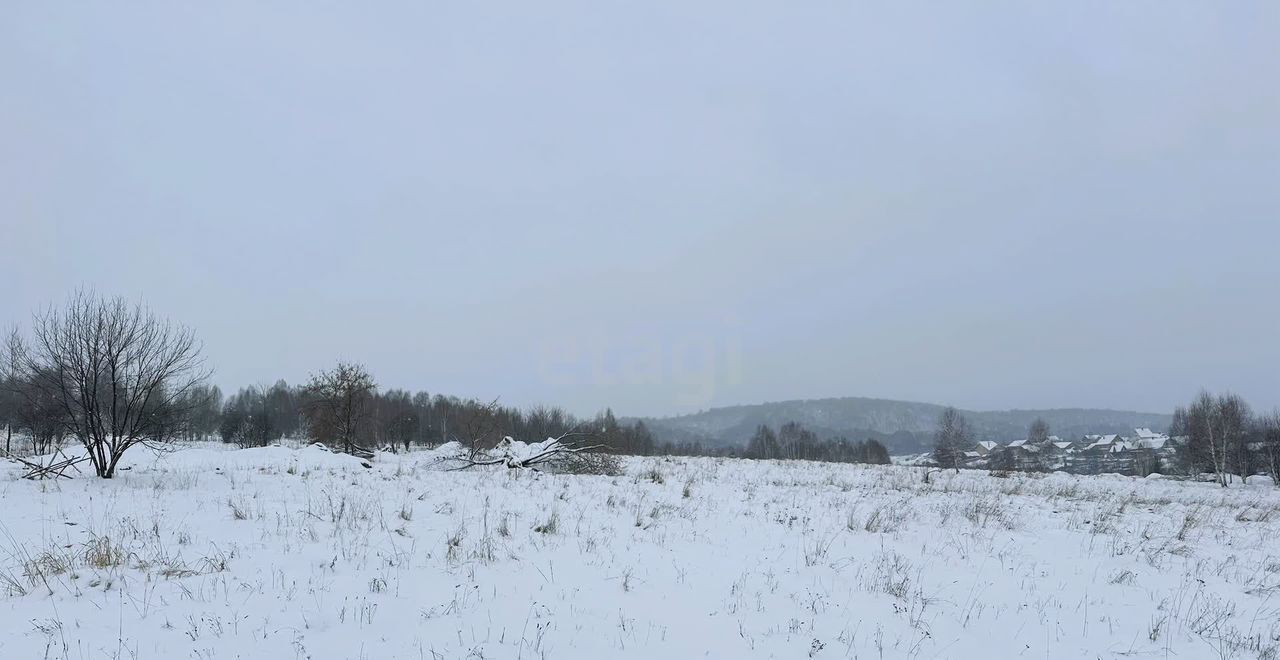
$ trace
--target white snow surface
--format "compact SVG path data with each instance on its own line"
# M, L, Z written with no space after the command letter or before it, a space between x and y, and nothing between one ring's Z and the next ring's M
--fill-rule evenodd
M1269 480L1223 489L1212 484L1163 479L937 472L926 485L922 468L696 458L630 458L623 477L555 475L499 467L447 472L437 460L458 450L377 455L372 466L316 448L231 449L202 445L158 456L136 448L115 480L23 481L15 463L0 463L0 658L272 659L931 658L1273 658L1280 645L1280 496Z

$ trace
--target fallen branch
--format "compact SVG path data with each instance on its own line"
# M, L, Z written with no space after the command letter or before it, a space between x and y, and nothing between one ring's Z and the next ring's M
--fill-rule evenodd
M544 442L531 445L517 442L508 435L493 449L499 455L486 458L468 457L459 457L453 460L462 461L462 465L450 468L454 471L464 470L479 466L503 465L510 469L520 469L537 470L541 467L553 462L571 457L574 455L605 448L605 445L577 445L564 440L571 434L567 434L554 438L549 438Z
M21 478L34 480L52 478L73 478L65 472L79 463L89 460L89 456L67 457L60 448L56 455L61 456L62 460L45 465L27 460L11 454L6 454L8 458L17 462L29 470Z
M351 452L346 452L333 448L331 448L321 442L313 442L310 447L341 455L349 455L361 459L361 465L366 468L372 468L371 462L375 456L374 452L355 445L353 445Z

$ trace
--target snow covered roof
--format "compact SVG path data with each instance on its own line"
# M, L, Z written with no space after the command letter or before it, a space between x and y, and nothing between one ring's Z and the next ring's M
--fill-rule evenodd
M1123 449L1123 445L1117 442L1120 438L1114 434L1109 435L1087 436L1085 437L1094 441L1085 449L1104 449L1108 451L1118 451Z
M1008 447L1021 447L1027 444L1027 439L1020 439L1012 441L1008 444Z
M1000 446L999 444L993 441L981 441L976 444L981 447L988 450L992 450Z
M981 456L978 452L974 451L964 451L964 456L968 458L977 458Z
M1139 439L1152 439L1162 437L1164 434L1154 432L1149 428L1141 427L1143 428L1136 428L1135 431Z
M1066 442L1056 441L1052 444L1059 449L1064 450L1071 448L1073 444L1072 442Z

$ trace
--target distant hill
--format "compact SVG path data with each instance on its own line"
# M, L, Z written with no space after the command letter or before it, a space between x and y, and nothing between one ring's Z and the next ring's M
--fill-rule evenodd
M822 437L842 436L852 440L875 438L885 443L892 454L926 452L931 446L936 422L944 406L925 403L851 397L813 400L799 400L717 408L694 414L665 418L642 418L659 441L699 441L708 446L719 447L742 446L760 424L776 427L790 421L799 422ZM1163 431L1171 424L1171 415L1097 409L1051 409L1046 410L962 411L974 427L979 440L1009 441L1024 438L1031 423L1038 417L1049 423L1052 433L1067 439L1076 439L1088 433L1131 434L1137 426Z

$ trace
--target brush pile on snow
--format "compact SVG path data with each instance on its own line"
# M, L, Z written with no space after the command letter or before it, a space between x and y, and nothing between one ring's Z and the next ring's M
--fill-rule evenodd
M523 469L567 473L616 475L621 473L621 464L617 457L595 451L598 447L575 444L562 437L548 438L544 441L535 443L525 443L506 436L491 450L469 453L456 443L456 453L445 455L443 460L458 469L482 466L503 466L509 469Z

